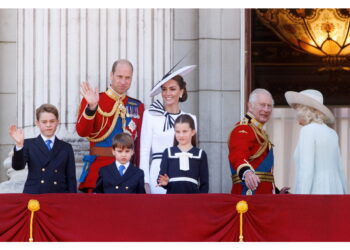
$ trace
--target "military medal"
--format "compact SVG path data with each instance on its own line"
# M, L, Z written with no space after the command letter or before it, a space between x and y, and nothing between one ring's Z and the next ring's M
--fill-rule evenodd
M130 106L125 107L127 108L127 117L135 118L139 119L140 117L138 113L138 107Z
M136 125L133 120L131 120L128 125L129 130L132 132L136 129L137 126Z

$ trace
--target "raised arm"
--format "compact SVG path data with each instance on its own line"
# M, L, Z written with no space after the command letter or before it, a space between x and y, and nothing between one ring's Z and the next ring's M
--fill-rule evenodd
M26 160L26 158L24 150L24 134L22 129L18 129L15 125L11 125L9 129L9 134L11 138L15 141L16 145L14 149L14 153L12 157L12 168L16 170L20 170L25 168Z
M11 125L9 129L9 134L11 138L15 141L16 145L18 148L22 148L24 144L24 135L23 130L16 127L16 125Z
M86 101L90 110L95 110L98 104L99 100L99 93L98 88L92 88L92 87L89 83L85 81L86 82L82 82L80 86L80 92L83 97Z

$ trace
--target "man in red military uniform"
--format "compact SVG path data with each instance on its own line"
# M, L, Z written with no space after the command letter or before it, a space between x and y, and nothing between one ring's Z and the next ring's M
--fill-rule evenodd
M236 124L230 135L228 143L229 151L229 160L231 168L233 186L231 192L233 194L240 194L244 195L257 194L270 194L275 193L273 170L273 155L272 144L269 140L267 133L264 131L263 126L270 118L273 107L273 99L270 93L264 89L256 89L249 95L248 111L244 118ZM280 191L284 193L290 188L284 188Z
M99 169L103 166L109 165L116 160L112 153L112 140L115 135L122 132L129 133L133 138L135 142L135 153L133 163L138 167L139 159L140 137L144 104L137 100L126 95L127 90L129 89L132 81L133 67L131 63L124 59L114 62L110 75L111 85L106 92L98 93L98 89L93 89L88 82L81 83L81 93L83 97L80 106L76 126L77 133L81 136L87 138L90 142L90 154L83 157L84 165L80 181L79 189L84 192L92 192L95 187Z

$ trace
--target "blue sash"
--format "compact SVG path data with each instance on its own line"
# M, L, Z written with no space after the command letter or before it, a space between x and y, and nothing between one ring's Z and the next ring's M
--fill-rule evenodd
M84 155L83 159L84 165L82 169L82 172L80 178L79 177L79 182L84 182L88 174L91 164L95 161L96 157L95 155Z
M109 136L102 141L96 143L95 146L98 147L112 147L113 142L112 142L115 135L123 132L122 124L122 120L119 116L118 118L116 124L113 130ZM126 122L126 127L128 126L132 119L133 118L127 117L125 118Z
M265 158L255 170L255 171L262 172L270 173L274 164L274 159L273 150L271 147L271 149ZM243 180L240 184L242 185L242 195L246 195L246 193L248 190L248 189L244 181ZM238 173L231 167L230 167L232 175L234 175ZM252 191L252 194L255 194L255 191Z

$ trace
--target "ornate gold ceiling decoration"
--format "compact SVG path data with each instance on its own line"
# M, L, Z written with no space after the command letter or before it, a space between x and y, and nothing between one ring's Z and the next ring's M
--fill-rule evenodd
M281 39L289 44L296 49L311 54L322 57L324 62L326 62L328 66L320 70L336 70L341 69L350 71L349 67L342 66L342 63L346 61L348 56L350 56L350 9L256 9L257 15L261 21L278 35Z

